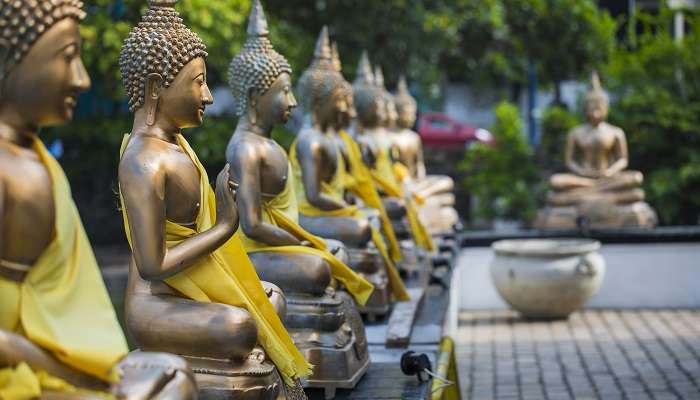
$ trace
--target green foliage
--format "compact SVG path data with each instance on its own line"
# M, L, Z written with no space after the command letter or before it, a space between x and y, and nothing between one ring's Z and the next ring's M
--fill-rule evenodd
M542 137L537 152L538 163L546 170L550 172L563 169L564 165L564 157L566 138L569 131L576 126L581 124L581 119L578 114L570 111L564 107L555 105L546 109L543 114L541 122L541 127Z
M537 207L538 193L537 186L540 182L539 174L533 159L533 155L523 133L523 124L517 106L507 102L501 102L495 107L496 123L491 129L496 141L494 146L479 143L472 146L467 152L461 166L466 174L464 183L470 193L478 199L477 216L489 220L496 218L517 219L530 222L534 217Z
M603 77L604 82L611 91L621 96L611 107L611 122L622 127L627 133L631 158L631 168L641 170L645 175L645 188L648 200L657 211L663 224L697 224L700 211L700 61L700 16L696 15L689 18L690 30L682 43L675 43L670 31L672 14L666 9L657 16L641 14L640 19L643 23L643 33L636 37L635 46L620 45L607 68Z

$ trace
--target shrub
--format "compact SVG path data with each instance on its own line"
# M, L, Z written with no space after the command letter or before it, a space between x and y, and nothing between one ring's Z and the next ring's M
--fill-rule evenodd
M530 148L523 133L523 124L516 106L507 102L500 102L495 109L496 123L491 129L496 141L494 145L476 144L468 150L460 166L466 173L464 184L471 194L478 199L475 216L491 220L497 218L518 219L528 223L535 217L540 191L540 177Z

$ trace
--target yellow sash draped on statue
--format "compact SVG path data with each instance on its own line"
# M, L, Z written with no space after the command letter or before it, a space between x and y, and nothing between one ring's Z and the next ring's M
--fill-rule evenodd
M346 181L345 188L363 201L367 206L376 210L379 212L382 229L389 245L390 254L395 262L401 262L401 250L394 230L389 217L385 209L373 180L371 172L362 159L360 148L356 141L347 133L342 129L338 134L345 144L347 152L350 173L346 174Z
M282 192L273 198L261 198L263 222L283 229L301 241L308 241L312 247L295 245L285 246L271 246L248 237L240 230L241 239L244 247L248 252L273 252L287 254L310 254L322 258L329 264L332 276L338 281L342 283L358 304L364 305L367 301L374 289L373 285L359 275L328 251L324 240L312 234L301 227L298 222L298 207L293 182L291 165L288 165L287 182Z
M245 309L255 319L258 330L258 340L283 377L286 383L293 384L294 380L310 375L312 367L297 349L282 322L271 304L259 278L241 243L240 237L236 234L217 250L203 257L193 265L165 281L168 285L192 300L203 302L215 302ZM205 170L196 155L182 135L178 135L177 139L181 148L190 158L200 173L200 206L196 221L196 230L168 221L165 227L167 248L171 248L189 238L212 228L216 221L216 199ZM131 242L130 227L124 203L122 198L122 209L127 239ZM120 154L124 152L128 143L129 135L125 135Z
M334 210L322 210L309 203L304 190L301 167L297 158L296 149L297 142L295 140L290 149L291 176L294 180L294 186L300 214L313 217L336 217L367 218L356 206L348 206ZM372 226L371 231L371 238L378 250L386 267L392 299L396 301L409 301L410 297L393 260L389 255L389 251L380 231ZM330 182L321 182L321 192L339 201L344 202L343 197L345 190L345 185L348 181L347 176L347 170L344 159L338 150L336 172Z
M129 352L125 339L103 281L90 244L71 196L70 187L63 171L56 161L47 151L39 139L35 139L33 148L46 168L51 180L55 211L55 223L53 240L34 264L23 282L19 283L0 278L0 328L21 334L50 353L62 362L80 371L108 382L113 382L117 379L113 366ZM7 393L20 393L27 389L31 393L42 387L54 390L73 390L70 386L41 372L34 374L27 365L0 370L0 399Z
M388 196L401 198L405 200L405 204L408 221L415 241L417 245L428 251L433 251L435 248L431 237L426 228L419 219L415 203L415 199L404 195L403 189L395 173L394 168L389 156L389 149L385 148L379 148L376 157L375 166L371 171L372 176L379 189L385 192Z

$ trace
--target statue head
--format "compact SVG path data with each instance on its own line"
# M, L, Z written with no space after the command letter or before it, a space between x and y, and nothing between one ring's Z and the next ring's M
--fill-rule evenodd
M343 77L343 85L346 89L344 91L346 94L346 99L348 106L347 114L343 115L345 119L342 126L344 128L349 127L357 116L357 114L354 103L354 96L353 89L349 82ZM337 72L342 76L342 63L339 54L337 42L333 42L331 49L331 52L333 65Z
M89 89L91 81L81 59L81 40L79 30L79 22L86 17L79 0L56 0L48 1L26 0L5 0L0 3L0 112L4 118L13 119L18 128L27 128L35 132L39 127L60 124L68 121L72 118L79 93Z
M292 69L285 57L275 51L268 37L269 33L265 14L259 0L254 0L247 29L248 37L240 53L234 57L229 66L229 84L232 89L235 103L235 113L239 116L246 116L252 124L270 128L275 124L286 123L291 115L291 110L298 104L292 92L291 79Z
M609 109L609 98L603 89L598 74L594 70L591 80L592 89L586 94L584 103L586 116L591 125L596 126L605 120L607 117Z
M375 66L374 80L377 87L382 94L385 104L385 111L386 109L385 120L381 122L385 127L392 128L396 127L398 118L397 110L393 95L386 89L383 72L380 65Z
M417 111L417 104L415 98L410 94L405 77L402 75L399 80L397 91L394 96L395 103L398 116L398 127L405 129L411 129L415 123Z
M205 106L214 102L206 82L206 47L200 38L185 25L174 7L177 0L149 0L149 8L139 24L130 32L122 47L120 57L120 68L131 111L140 114L145 114L147 125L153 125L159 120L179 129L202 125Z
M333 127L337 130L347 126L351 117L353 105L350 100L352 96L352 89L334 65L332 52L329 40L327 27L324 26L318 39L312 63L302 75L300 79L298 88L304 110L311 114L312 122L323 130L329 127Z
M375 84L375 78L366 51L362 53L358 67L357 77L353 83L354 101L357 112L358 119L361 125L366 128L374 128L380 126L386 119L386 102L383 94Z

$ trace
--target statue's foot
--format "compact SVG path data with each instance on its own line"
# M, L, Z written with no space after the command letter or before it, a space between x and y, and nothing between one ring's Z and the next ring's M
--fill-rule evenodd
M114 387L112 391L117 398L135 399L169 399L188 400L197 398L197 385L192 371L187 363L183 358L168 353L133 352L126 356L118 366L122 378Z

